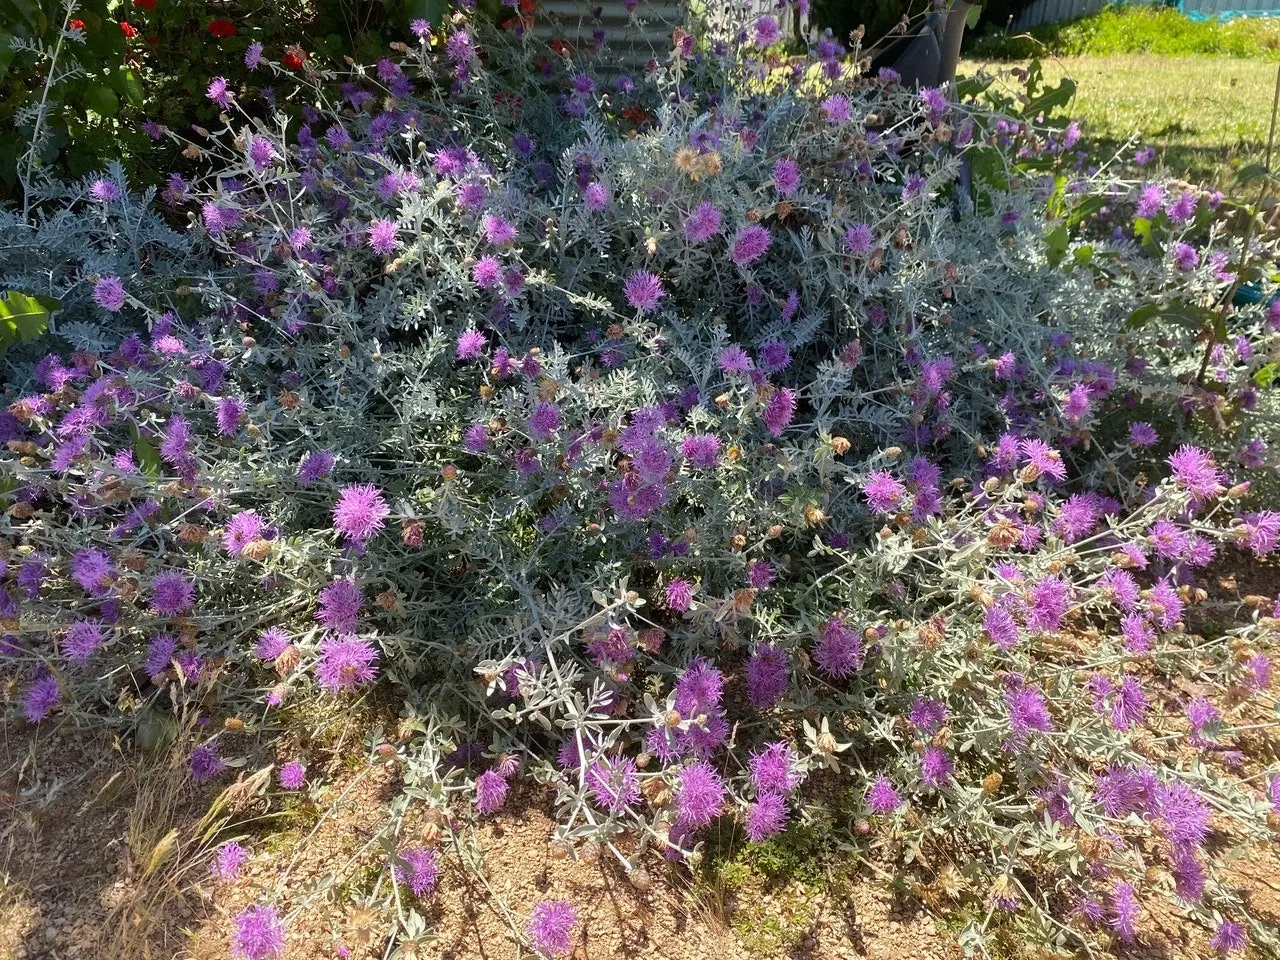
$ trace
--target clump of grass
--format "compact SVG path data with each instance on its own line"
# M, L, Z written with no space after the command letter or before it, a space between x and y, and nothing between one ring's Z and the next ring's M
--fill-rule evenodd
M1280 59L1280 18L1237 18L1224 22L1214 20L1194 21L1174 9L1143 7L1108 7L1099 13L1070 22L1040 25L1021 35L1011 37L995 34L975 38L969 55L982 58L1017 60L1047 54L1062 56L1107 56L1149 54L1171 57L1213 56L1249 59Z
M1082 125L1085 137L1082 145L1098 163L1136 135L1141 144L1156 147L1158 160L1149 169L1152 175L1161 168L1166 174L1227 189L1237 169L1264 160L1276 64L1262 60L1161 57L1150 55L1043 59L1044 77L1050 85L1069 75L1079 86L1067 112ZM959 67L962 74L1005 67L967 61Z

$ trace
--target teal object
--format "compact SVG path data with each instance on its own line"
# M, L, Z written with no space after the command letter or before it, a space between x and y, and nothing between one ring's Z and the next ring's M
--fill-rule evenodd
M1233 305L1238 307L1262 303L1263 297L1261 285L1254 282L1240 285L1236 290L1233 299Z

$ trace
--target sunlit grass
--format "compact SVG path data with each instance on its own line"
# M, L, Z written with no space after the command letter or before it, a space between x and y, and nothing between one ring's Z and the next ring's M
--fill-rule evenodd
M1055 83L1063 75L1071 76L1080 86L1069 112L1084 125L1087 137L1103 151L1115 148L1137 132L1142 143L1156 147L1160 161L1171 175L1222 185L1242 165L1261 161L1265 152L1277 66L1273 61L1199 57L1166 58L1152 55L1127 56L1044 59L1045 77ZM972 73L984 66L991 72L1010 69L1011 63L962 62L960 73Z

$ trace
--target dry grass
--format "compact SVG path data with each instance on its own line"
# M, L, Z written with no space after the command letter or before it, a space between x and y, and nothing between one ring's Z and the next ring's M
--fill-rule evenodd
M1265 152L1277 64L1258 60L1198 57L1169 58L1151 55L1083 57L1044 61L1045 76L1053 82L1066 74L1080 85L1070 113L1083 124L1087 136L1102 150L1113 149L1138 132L1143 142L1156 147L1162 164L1170 174L1223 186L1239 166L1261 161ZM968 75L983 66L991 72L1009 69L1009 63L964 61L959 72Z

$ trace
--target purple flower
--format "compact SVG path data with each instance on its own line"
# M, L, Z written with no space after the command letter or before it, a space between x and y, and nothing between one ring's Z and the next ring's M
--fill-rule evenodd
M938 731L945 722L948 714L946 705L942 702L931 698L918 697L913 701L908 717L913 726L924 732L932 734Z
M62 695L56 677L50 674L45 674L37 678L23 693L23 711L29 723L38 723L47 717L61 701Z
M255 70L260 65L263 55L263 45L259 42L255 41L249 45L245 52L243 60L245 67L251 71Z
M208 86L206 92L206 97L224 110L229 108L232 97L226 78L220 77L215 77Z
M749 806L747 814L747 834L750 842L759 843L782 832L785 827L788 817L787 807L783 798L776 793L766 792L758 795L756 801Z
M276 159L278 155L272 142L267 138L255 135L251 138L248 151L249 157L255 168L259 170L266 169Z
M610 198L609 191L604 185L597 182L592 182L583 190L584 206L589 212L596 213L604 211L608 207Z
M397 238L398 227L396 223L389 219L383 218L371 222L368 229L368 245L377 253L381 255L388 255L395 251L398 245Z
M826 98L821 102L820 106L829 124L836 125L846 123L852 118L852 107L848 98L837 94Z
M717 234L721 228L721 214L711 203L703 201L685 220L683 226L684 237L688 243L696 245L706 241Z
M784 196L791 196L798 190L801 179L798 164L787 156L777 160L774 165L772 174L774 186L778 193Z
M73 558L71 566L71 576L86 592L95 597L104 597L108 595L116 574L116 570L108 555L97 549L87 548L78 552Z
M536 951L549 957L560 957L568 954L572 948L575 928L578 924L578 914L569 901L541 901L535 905L525 930Z
M592 762L585 775L585 781L597 805L606 810L612 815L617 815L634 807L640 800L638 772L635 761L628 757L617 758L599 757Z
M534 409L528 421L529 434L536 440L546 440L560 425L560 415L559 410L555 405L548 402L540 402Z
M274 908L266 905L255 904L246 908L234 917L233 947L236 956L245 960L271 960L282 955L285 947L286 935L285 927Z
M1139 200L1135 208L1135 217L1142 219L1151 219L1160 211L1165 199L1165 190L1162 184L1156 183L1151 183L1143 186L1139 196Z
M1027 627L1034 631L1049 633L1058 631L1071 601L1071 587L1058 577L1050 575L1036 584L1029 590L1028 599L1030 604L1027 619Z
M921 759L921 774L922 782L927 786L935 788L941 788L949 782L952 774L952 762L943 750L937 747L929 747L924 750Z
M151 608L157 615L169 617L178 616L191 608L194 602L195 590L194 584L177 571L172 570L159 573L152 581L152 591Z
M1133 676L1126 676L1115 693L1112 704L1110 723L1114 730L1128 730L1144 718L1147 707L1147 701L1138 679Z
M666 587L666 603L669 609L675 612L684 612L691 608L693 593L692 584L688 581L681 579L672 579Z
M763 749L752 754L749 761L751 779L759 792L790 793L800 784L802 777L795 771L796 759L789 744L784 741L778 741L766 745Z
M1173 262L1177 269L1184 272L1193 270L1198 263L1199 259L1198 251L1191 245L1184 242L1179 242L1175 246L1173 254Z
M480 258L472 268L472 278L476 285L483 289L490 289L500 285L502 276L502 267L500 262L492 255Z
M844 238L844 243L847 250L855 256L865 256L872 251L874 243L874 235L870 226L864 223L857 223L847 229Z
M406 885L417 898L422 899L431 896L434 892L440 873L436 850L424 847L413 847L400 851L396 858L393 868L397 882Z
M1266 510L1247 514L1242 519L1242 524L1237 531L1237 536L1259 557L1268 555L1274 551L1280 539L1280 512Z
M304 765L298 761L291 761L284 764L278 771L278 781L281 787L287 790L294 791L301 789L306 782Z
M868 808L873 814L884 815L892 813L901 807L903 801L900 795L889 780L882 774L877 776L868 789L866 795L866 803Z
M201 785L219 776L227 768L224 762L218 754L216 742L210 741L195 747L190 754L188 762L189 770L193 780L197 785Z
M1210 809L1207 803L1191 788L1179 780L1175 780L1168 784L1162 784L1157 787L1154 794L1153 812L1161 824L1164 834L1176 852L1185 853L1202 846L1210 831Z
M796 409L795 392L789 388L780 388L774 392L767 402L763 415L764 423L772 436L779 437L792 421Z
M682 768L677 775L676 798L677 824L687 829L707 826L720 812L725 798L725 788L719 775L705 762L695 762Z
M1156 444L1159 439L1159 435L1149 423L1135 421L1130 424L1129 439L1131 444L1138 447L1146 447Z
M478 812L485 815L493 813L500 809L505 802L509 786L506 778L496 769L486 771L478 776L475 783L475 807Z
M1059 453L1043 441L1036 438L1020 440L1019 445L1023 457L1032 473L1032 480L1036 476L1043 474L1060 481L1066 478L1066 470Z
M71 663L77 666L84 666L95 651L99 649L108 639L105 624L100 620L76 620L68 629L63 641L62 649L64 657Z
M168 667L173 659L177 649L177 640L172 634L159 634L152 638L148 644L147 655L144 668L148 676L154 678L162 674Z
M119 200L123 195L121 189L114 181L100 178L93 182L89 191L90 195L93 199L103 203L107 203Z
M254 657L261 661L273 661L291 644L291 640L287 632L282 627L274 626L265 630L260 634L255 646Z
M814 648L814 660L821 669L830 676L837 678L847 677L862 666L863 658L862 638L858 632L849 628L839 616L827 621L820 629L818 641Z
M1188 491L1196 502L1202 502L1217 496L1225 490L1224 482L1226 478L1218 469L1212 458L1207 452L1190 445L1182 445L1168 459L1175 482Z
M760 47L768 47L782 40L782 31L776 18L766 15L759 17L754 26L754 34L755 44Z
M493 214L487 214L482 221L482 226L487 242L495 246L504 246L511 243L516 239L517 231L515 227L504 218Z
M1247 940L1245 932L1242 926L1232 921L1223 920L1219 925L1210 941L1210 946L1215 950L1221 953L1243 952L1245 948Z
M1139 912L1139 907L1135 897L1133 885L1125 881L1115 884L1110 897L1110 908L1107 918L1107 923L1117 934L1121 940L1127 943L1134 941L1136 934L1135 921Z
M763 256L771 244L772 238L768 230L764 227L757 224L752 224L741 229L736 236L733 243L731 257L734 263L741 267L749 265Z
M665 295L661 280L657 275L646 271L637 271L629 275L624 285L624 294L629 304L641 314L651 313L656 308L658 303Z
M239 398L227 396L220 399L216 408L216 421L219 432L223 435L230 437L235 436L239 424L246 414L245 404Z
M316 677L322 688L331 693L354 690L372 681L377 675L378 654L369 641L349 634L333 637L328 637L321 641L316 668Z
M863 493L871 510L876 513L888 513L896 510L907 491L905 486L887 471L881 470L872 473L863 485Z
M1173 629L1181 621L1184 607L1183 600L1166 577L1158 582L1150 589L1146 606L1149 616L1165 630Z
M215 852L210 871L213 877L220 880L230 880L235 878L243 865L249 858L249 850L233 840L220 845Z
M481 356L488 343L487 337L480 331L473 329L468 329L459 335L456 341L456 348L458 359L463 360L475 359Z
M681 452L692 468L699 469L709 469L716 467L721 447L721 442L717 436L706 434L695 434L685 437L681 444Z
M463 446L469 453L478 454L488 449L490 440L488 428L483 424L476 423L469 426L464 433Z
M789 672L789 660L785 651L773 644L763 644L754 650L747 664L747 679L748 697L753 707L759 710L769 710L780 701L787 689Z
M1021 749L1026 746L1031 732L1050 732L1055 728L1048 711L1048 705L1042 692L1036 688L1020 686L1005 693L1005 701L1010 717L1011 732L1010 743L1014 748Z
M95 282L92 295L95 302L103 309L109 312L118 312L126 302L126 293L122 282L119 277L107 276L99 279Z
M789 350L785 344L780 341L774 340L762 344L759 351L760 366L767 372L773 373L783 371L791 364L792 358Z
M774 580L774 568L768 561L753 561L748 565L747 576L748 582L753 589L760 590L768 589Z
M338 501L334 508L332 516L335 529L350 541L361 544L383 528L389 509L378 487L370 484L346 485L341 491Z
M320 590L316 618L327 630L338 632L348 632L355 629L362 602L362 593L352 580L343 578L335 580Z
M750 358L746 351L735 343L724 349L721 353L718 361L720 368L728 375L744 374L750 370L752 363Z
M308 453L300 464L297 473L297 479L300 485L307 486L328 476L333 470L335 459L332 453L326 450L316 450Z

